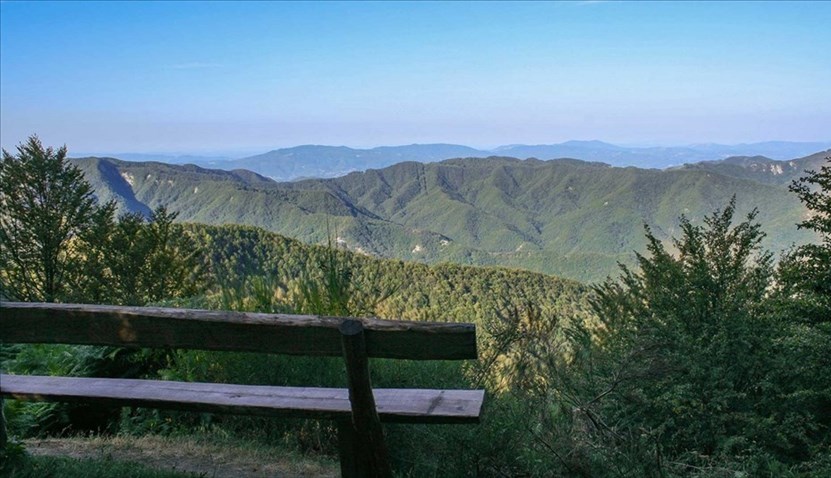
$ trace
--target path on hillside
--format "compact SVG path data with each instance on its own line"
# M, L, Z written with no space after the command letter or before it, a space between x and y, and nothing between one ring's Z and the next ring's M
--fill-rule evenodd
M89 459L102 459L138 463L144 466L169 471L191 472L209 478L310 477L335 477L339 474L337 464L329 460L315 460L275 449L234 447L204 443L188 439L173 439L149 436L145 437L107 437L52 439L34 439L25 441L26 450L33 455L46 456L58 456Z

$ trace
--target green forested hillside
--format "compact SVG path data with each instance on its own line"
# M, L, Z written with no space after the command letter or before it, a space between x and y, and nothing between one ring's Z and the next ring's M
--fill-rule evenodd
M645 233L634 266L594 287L528 271L372 258L354 251L311 245L251 226L182 224L163 206L155 207L147 220L136 213L114 218L114 203L97 203L81 171L65 162L66 148L54 151L32 136L15 157L4 154L0 172L0 260L0 296L14 300L180 306L211 309L476 322L478 361L425 363L373 360L373 387L485 388L489 399L478 427L394 425L384 427L395 469L405 476L829 476L831 384L829 310L831 258L831 163L801 178L789 188L807 209L798 226L815 232L819 240L792 250L778 262L761 246L765 229L754 212L742 221L734 198L700 218L693 212L677 220L672 242L658 237L658 225ZM703 170L650 172L570 161L550 163L496 158L481 161L453 160L432 167L408 162L387 170L331 180L279 185L249 173L144 165L142 170L103 160L86 161L89 177L106 178L117 187L100 194L145 205L146 196L192 205L194 213L214 212L235 201L269 205L308 217L316 195L324 229L334 217L411 229L421 221L437 225L480 248L499 246L479 225L514 224L513 235L530 224L543 239L549 225L534 226L535 214L554 210L550 217L579 217L587 195L594 211L607 207L658 218L672 196L686 206L718 200L722 186L750 195L774 211L779 188ZM189 381L344 387L343 361L240 353L13 344L0 350L4 368L9 373L158 378ZM104 430L125 435L218 433L226 437L272 443L313 454L334 454L334 427L325 423L130 409L39 404L8 400L4 407L11 437ZM31 464L12 440L0 453L0 475L12 456L23 470ZM457 230L450 216L474 218ZM213 208L200 207L203 189ZM434 203L433 216L418 209Z
M703 170L727 176L751 180L762 183L786 187L793 181L803 175L805 170L819 170L827 156L831 155L831 150L826 150L804 157L787 161L777 161L764 156L738 156L719 161L708 161L684 165L677 169L690 170Z
M341 146L306 145L280 149L227 162L217 166L248 169L278 180L291 180L307 177L335 177L354 171L385 167L403 161L433 162L455 157L474 156L488 156L486 152L462 145L444 144L414 144L403 146L385 146L368 149L357 149Z
M794 196L787 191L783 173L774 181L747 164L733 160L664 171L614 167L574 160L541 161L494 157L485 159L457 159L429 164L406 162L382 169L350 174L339 178L279 183L247 171L223 171L155 163L130 163L111 159L91 158L76 160L103 199L116 198L124 210L144 212L163 204L180 214L179 220L213 224L244 224L257 226L311 243L322 243L331 232L349 249L377 256L432 263L443 262L516 267L582 280L597 280L616 272L618 262L632 264L635 250L644 248L643 225L648 224L659 239L665 240L677 232L678 217L683 213L695 222L736 195L739 215L758 207L760 220L768 233L765 246L777 252L811 237L793 227L805 211ZM794 176L812 161L796 160L786 176Z
M343 146L305 145L279 149L243 158L209 157L155 154L121 153L113 156L130 161L158 161L175 164L193 163L205 167L229 170L247 169L279 181L290 181L302 178L329 178L372 168L384 168L403 161L433 162L460 157L486 157L494 155L526 159L533 158L542 159L573 158L588 161L599 161L621 167L631 166L662 169L687 163L718 160L728 157L761 155L780 160L786 160L830 147L828 142L801 143L789 142L771 142L731 145L707 144L661 147L643 147L621 146L595 140L591 141L569 141L557 144L526 145L520 144L504 145L491 150L483 150L455 144L417 144L359 149Z
M544 306L567 317L586 315L588 288L580 283L538 273L500 268L486 268L445 264L431 265L395 260L381 260L341 250L340 255L349 263L356 283L369 295L379 296L381 291L391 292L388 298L378 303L372 312L381 317L415 320L483 322L490 314L508 304L527 302ZM244 226L211 226L192 224L187 226L200 250L205 251L209 268L217 282L238 286L239 279L247 277L265 277L290 286L292 281L317 268L329 250L323 246L313 246L256 228Z

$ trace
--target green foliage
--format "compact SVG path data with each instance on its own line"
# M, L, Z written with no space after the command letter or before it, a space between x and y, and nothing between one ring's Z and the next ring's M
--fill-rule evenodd
M192 296L206 287L202 256L182 226L173 222L176 217L161 206L151 213L149 222L138 214L127 214L115 221L115 203L97 204L91 188L78 168L65 161L66 149L44 149L35 136L19 147L17 157L4 152L0 167L0 276L0 296L16 300L143 305L149 302ZM107 348L32 345L16 347L3 346L4 370L15 373L25 373L94 376L140 376L156 369L165 357L164 353ZM17 434L108 428L115 411L107 408L56 404L19 404L11 407L11 423Z
M330 239L328 247L324 250L315 267L306 269L294 283L295 297L293 307L299 313L348 317L370 316L374 314L378 305L390 297L395 292L396 286L388 286L384 291L378 285L379 277L366 278L359 284L355 275L356 264L352 255L339 253L337 249L333 247Z
M109 217L109 235L103 240L86 242L90 247L90 256L96 256L101 255L105 257L104 269L96 275L84 275L87 280L103 282L105 288L109 289L108 303L122 303L126 305L140 305L145 303L149 292L144 287L148 259L153 248L145 223L145 218L138 214L125 214L116 221Z
M811 171L791 185L791 190L797 194L810 212L808 217L797 226L817 232L821 239L820 243L803 245L792 250L782 260L779 267L779 275L781 287L780 294L788 299L790 306L790 314L804 321L814 324L831 321L831 158L826 157L826 163L819 172Z
M178 224L172 223L176 216L159 207L151 216L149 222L139 215L127 214L115 221L113 205L109 204L95 211L90 225L78 231L74 249L77 253L74 266L65 279L72 285L65 288L64 299L76 302L133 305L192 296L206 287L203 258L189 234ZM81 376L139 377L155 374L156 370L167 364L167 351L131 350L115 347L93 347L58 345L26 345L10 350L3 367L11 373ZM13 407L12 421L16 434L25 435L70 431L114 429L113 422L120 412L115 408L64 404L22 403Z
M662 171L611 167L602 164L570 160L543 161L493 157L484 159L455 159L432 164L406 163L332 179L277 183L251 173L210 170L193 167L89 158L76 161L101 193L134 210L166 205L183 220L211 224L244 224L259 227L310 243L326 244L329 227L339 231L340 245L376 256L435 264L446 262L473 265L515 267L584 280L598 280L616 271L617 262L635 265L633 250L643 250L646 246L639 224L647 223L662 242L679 233L677 215L684 211L694 224L735 194L741 199L736 212L744 214L756 206L769 232L765 246L777 252L794 242L805 243L812 240L812 234L792 228L804 209L780 182L763 182L750 164L727 173L722 169L692 168ZM788 167L788 175L814 164L807 159L767 166ZM104 175L101 169L112 168L118 172Z
M579 315L583 317L588 309L586 298L588 287L576 282L533 272L500 268L472 267L446 263L431 266L414 262L383 260L339 249L308 245L261 229L242 226L212 226L189 224L183 226L194 239L197 248L204 251L208 270L220 279L220 298L210 296L201 306L226 307L211 300L217 299L236 309L235 304L244 304L240 310L251 310L267 305L263 310L284 311L277 304L287 304L294 310L302 309L304 300L300 291L303 279L314 281L323 291L325 282L348 284L351 295L349 308L356 314L366 314L393 319L484 323L488 315L513 300L543 304L546 308L560 311L563 316ZM263 301L248 306L255 288L259 288ZM330 270L340 271L342 279L335 280L326 277ZM337 266L330 267L333 256ZM347 269L349 274L347 283L344 273Z
M200 276L200 252L178 224L173 224L179 213L170 213L165 206L159 206L152 213L146 230L149 253L146 259L147 266L141 278L143 289L147 291L146 302L156 302L164 299L194 296L204 285L204 278Z
M37 344L3 345L8 359L3 361L4 373L42 375L107 377L140 377L155 374L157 370L167 364L166 353L149 350L131 350L118 347L105 347ZM118 409L80 404L8 401L7 416L11 433L16 436L42 436L48 434L62 434L89 431L116 431L114 421L119 415Z
M34 457L24 456L15 462L15 466L9 469L7 474L0 474L0 476L11 478L185 478L190 477L195 478L201 476L193 473L188 473L154 470L134 463L120 462L109 459L78 459L58 457ZM6 472L0 466L0 473Z
M790 186L790 190L798 195L800 199L813 214L799 225L800 228L812 229L822 234L826 243L831 239L831 157L825 156L826 165L822 166L820 172L807 170L807 175L798 179Z
M482 360L474 363L373 360L371 365L373 385L382 387L469 388L493 383L493 388L514 386L515 380L505 380L525 354L508 329L511 302L505 297L526 297L528 302L545 301L547 310L586 317L585 286L529 272L442 265L433 267L396 261L381 261L331 248L304 245L264 231L240 227L187 226L209 252L212 270L235 270L245 279L232 285L228 280L218 293L198 306L274 312L298 310L308 303L300 290L318 290L323 297L349 297L338 305L349 315L369 315L417 320L473 321L480 324ZM488 470L522 469L523 460L514 456L514 451L498 445L498 440L508 437L516 441L527 435L525 425L535 418L519 397L501 392L495 412L488 411L487 431L474 427L422 427L406 425L388 427L388 436L396 451L397 466L418 476L451 474L468 475L477 460ZM326 359L180 350L160 373L166 379L305 386L345 386L345 371L339 358ZM136 410L122 416L120 431L170 433L186 431L220 429L234 436L267 440L308 452L336 453L334 431L330 423L309 421L187 414ZM532 326L539 339L558 328L557 322ZM322 307L314 312L331 315L332 309ZM521 416L523 426L507 427ZM455 443L454 448L442 447L440 443ZM435 446L424 446L428 438ZM344 287L355 295L343 294ZM328 299L317 302L327 306Z
M5 447L0 448L0 477L9 476L25 467L27 464L27 458L23 444L15 440L10 440L5 442Z
M764 184L770 184L785 187L793 181L803 175L805 171L812 169L821 164L828 155L828 151L821 151L802 158L786 161L777 161L764 156L739 156L717 161L705 161L693 164L685 164L680 168L692 170L702 170L726 176L749 179Z
M99 206L68 243L75 258L65 274L64 296L72 300L136 304L151 302L233 310L383 317L393 319L476 322L481 359L471 363L374 360L371 367L375 387L487 388L488 398L482 424L478 427L393 425L386 428L397 470L411 476L821 476L830 471L831 335L827 321L828 228L828 167L793 186L813 214L803 224L825 242L795 248L775 271L754 211L736 225L737 202L698 221L691 217L651 223L644 238L630 241L631 223L619 220L624 203L636 204L647 217L663 217L675 210L654 195L629 193L628 188L657 182L678 201L698 204L707 187L706 173L653 172L646 181L640 172L592 165L595 184L579 178L577 166L565 161L552 177L543 162L491 159L487 169L461 159L432 167L408 165L340 180L276 187L263 178L185 168L185 175L123 166L139 197L174 198L169 181L189 190L207 174L214 179L198 186L178 210L186 220L194 210L206 215L203 192L219 217L233 201L262 205L308 237L335 216L334 227L380 241L414 254L388 216L409 227L442 224L469 243L499 249L536 220L523 210L554 208L591 232L591 238L544 228L534 233L572 249L574 264L598 265L574 248L582 241L604 242L605 224L612 224L620 248L641 247L647 252L633 256L637 269L623 266L621 279L592 287L528 271L382 260L332 247L311 246L254 227L177 224L177 215L159 207L149 216L130 214L115 218L115 205ZM342 360L197 351L129 352L120 349L65 346L24 346L0 349L8 372L160 377L169 379L280 385L345 386ZM10 429L18 435L102 428L131 434L217 431L228 436L267 441L307 452L335 454L334 430L330 423L130 409L89 420L65 406L8 402ZM466 262L503 261L490 253L479 255L422 230L417 237L449 252L430 256L432 261L460 254ZM616 208L590 219L580 212L602 189ZM443 213L433 218L420 207L435 201ZM502 251L510 262L522 255L510 248ZM499 237L484 237L493 228L502 228ZM672 230L681 234L678 240L664 240ZM522 260L539 261L541 255L529 254Z
M218 306L219 310L253 311L267 313L289 313L293 311L292 307L288 304L285 297L286 293L284 284L273 276L243 276L230 279L221 278L219 282L219 291ZM202 303L202 307L209 307L214 306L214 301L207 304Z
M93 190L80 169L66 160L66 148L44 148L35 135L18 147L18 155L12 155L4 151L0 171L0 293L10 299L30 301L66 301L139 305L168 298L193 296L205 285L199 271L200 255L179 224L174 224L177 215L160 206L151 213L149 223L138 214L128 214L115 221L116 202L97 204Z
M117 249L112 238L116 235L114 222L115 202L109 202L97 210L93 215L89 224L79 232L76 248L79 256L74 272L68 279L71 284L67 299L71 302L85 302L99 304L105 304L114 302L112 293L114 276L111 272L113 262L119 255L112 256Z
M67 162L65 146L56 151L51 148L44 148L36 135L17 147L17 156L4 151L0 169L0 295L20 300L52 302L63 299L66 292L66 277L80 258L72 246L73 239L89 226L96 212L96 202L90 185L79 168Z
M831 377L831 164L826 156L826 163L819 172L809 171L806 176L794 182L791 188L805 204L810 213L798 226L818 232L821 242L793 248L780 262L777 272L777 285L772 294L772 312L783 324L787 333L777 344L776 353L781 357L772 382L777 384L784 399L784 403L777 418L802 433L795 437L801 441L801 449L805 457L827 456L831 446ZM823 464L817 465L818 469L829 470L828 459Z
M353 272L349 266L339 261L336 251L332 248L330 239L329 247L316 270L316 276L307 273L300 277L298 285L299 295L298 311L309 314L348 317L368 312L366 308L362 306L355 307L349 303L354 300L353 287ZM358 309L363 309L359 313Z
M803 361L810 370L828 361L820 350L829 344L826 336L821 343L808 344L821 337L796 335L773 311L769 292L774 282L771 255L759 247L763 234L752 212L744 222L734 225L735 202L712 214L700 227L681 217L682 238L674 241L674 255L647 229L648 256L638 254L638 271L623 267L620 283L610 280L596 287L592 305L600 322L599 328L580 323L567 324L566 343L570 353L559 359L548 353L550 387L540 387L532 396L546 413L538 440L547 442L565 474L588 476L615 474L626 476L698 475L703 476L797 476L800 464L817 457L829 442L816 390L795 362ZM814 350L816 355L806 355L804 350ZM824 371L818 377L827 383Z
M205 290L208 284L202 253L196 246L192 238L180 224L174 223L177 215L160 206L152 212L148 220L138 214L128 213L115 220L113 207L102 208L94 218L91 226L82 231L78 247L81 257L71 298L76 302L107 303L129 305L140 305L165 300L190 297Z
M630 383L612 384L625 387L625 397L614 417L632 423L662 446L653 448L657 456L664 452L673 458L688 452L719 456L746 453L751 444L766 438L758 435L753 420L763 420L753 412L764 394L760 387L768 364L771 325L760 314L764 295L772 274L770 254L758 251L762 234L750 215L746 221L731 228L734 206L732 201L730 206L706 219L706 228L697 227L682 219L683 238L675 242L679 257L670 256L652 234L648 232L650 259L639 256L640 273L633 273L625 268L621 285L607 283L597 289L599 299L595 304L598 315L609 320L610 336L605 340L621 350L611 352L631 367L625 373L641 377L634 386Z

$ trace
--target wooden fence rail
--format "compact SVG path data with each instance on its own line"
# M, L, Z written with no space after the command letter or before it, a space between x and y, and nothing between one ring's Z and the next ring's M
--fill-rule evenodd
M484 399L484 390L373 389L370 382L369 357L421 360L456 360L477 358L474 324L409 322L384 320L161 308L66 304L3 302L0 306L0 343L51 343L241 351L314 356L342 356L346 362L348 388L281 387L127 379L25 376L0 374L0 396L23 400L58 401L77 401L123 406L155 407L195 411L331 419L338 423L339 448L342 475L389 477L392 470L380 422L433 423L475 423L479 420ZM0 411L0 445L5 445L6 433Z

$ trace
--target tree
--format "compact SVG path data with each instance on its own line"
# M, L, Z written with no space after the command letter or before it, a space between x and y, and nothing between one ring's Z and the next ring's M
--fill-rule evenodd
M585 435L607 460L630 471L624 474L662 476L672 470L685 474L696 468L714 473L716 469L750 470L749 457L770 456L785 462L800 443L786 428L770 422L783 405L775 375L769 371L779 366L773 351L782 331L767 311L767 297L773 274L772 255L761 248L762 233L754 210L744 221L734 225L735 197L726 208L706 217L703 225L696 225L682 215L680 222L682 237L673 241L673 252L647 229L648 255L637 254L638 271L623 267L621 279L596 286L593 307L603 326L596 331L596 340L583 344L574 356L591 358L590 366L572 365L577 370L589 370L589 377L579 382L574 408L584 418Z
M821 470L816 476L825 476L831 473L831 462L816 457L827 456L831 446L831 384L831 157L825 157L827 164L818 171L807 171L805 176L793 182L789 190L796 193L809 211L809 215L797 227L816 232L820 239L818 243L807 244L793 249L782 258L777 271L777 288L772 295L774 300L774 312L788 332L776 353L782 358L778 373L777 382L789 385L782 390L783 402L781 417L791 423L805 423L799 437L802 441L800 449L815 461L810 465Z
M101 207L94 216L90 225L81 232L78 243L80 259L74 283L72 301L129 305L144 305L148 303L193 296L202 291L207 286L202 251L195 244L190 234L180 225L173 222L177 215L160 206L152 212L149 219L138 213L125 213L116 220L114 216L114 207Z
M45 149L36 135L17 147L17 156L3 150L0 165L0 286L5 297L27 301L54 301L63 299L67 273L78 259L71 243L90 222L97 209L96 201L91 188L79 168L67 163L65 145L56 151L50 147Z
M197 248L190 235L184 231L181 225L174 223L179 213L171 213L163 206L159 206L152 213L148 224L144 225L144 245L147 251L146 265L142 272L140 283L145 294L145 302L154 302L172 298L184 298L194 295L205 287L202 251Z
M383 287L379 285L380 277L368 277L361 280L355 276L358 266L353 256L345 253L334 246L330 234L327 246L316 253L316 266L307 267L294 282L291 295L292 305L299 313L347 317L366 316L373 316L378 305L386 300L396 291L396 287Z
M66 295L68 301L79 303L108 304L114 304L113 289L114 282L111 272L111 266L113 246L113 236L115 228L115 203L111 201L99 208L93 215L89 224L80 231L74 250L79 254L78 265L74 268L71 280L72 288Z
M787 298L792 316L809 323L831 322L831 157L826 157L827 165L822 167L820 171L807 171L807 175L793 182L789 189L797 194L810 212L809 217L797 225L799 228L814 231L820 236L821 242L817 244L807 244L794 249L783 257L778 270L782 296Z

